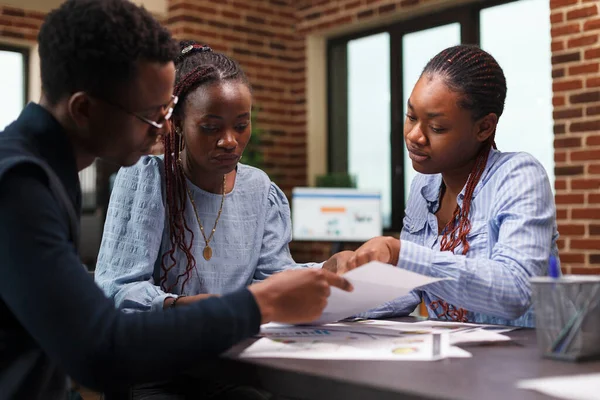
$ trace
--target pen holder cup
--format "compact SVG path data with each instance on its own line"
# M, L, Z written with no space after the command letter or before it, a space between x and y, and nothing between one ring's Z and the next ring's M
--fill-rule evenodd
M536 329L538 346L543 356L549 358L571 361L580 361L592 359L600 359L600 276L585 276L569 275L556 279L542 277L532 278L533 300L536 319Z

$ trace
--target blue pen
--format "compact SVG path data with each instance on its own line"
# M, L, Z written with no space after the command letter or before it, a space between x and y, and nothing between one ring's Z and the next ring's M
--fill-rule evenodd
M557 258L555 256L551 255L549 259L548 276L552 278L556 279L560 277L560 270L559 270Z

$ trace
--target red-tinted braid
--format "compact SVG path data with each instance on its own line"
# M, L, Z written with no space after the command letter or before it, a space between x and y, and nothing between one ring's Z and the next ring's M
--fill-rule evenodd
M169 287L165 287L168 272L176 265L176 260L174 256L175 251L178 247L185 254L188 260L185 272L192 271L195 266L195 260L191 252L191 244L193 240L193 233L188 227L184 216L186 201L186 183L185 178L182 174L177 162L179 155L179 143L181 139L179 135L170 133L164 136L165 157L164 155L166 190L166 206L169 222L170 240L171 248L162 257L161 264L162 274L160 282L162 288L167 292L171 292L173 288L177 286L182 275L177 276L175 283ZM191 238L189 247L185 243L185 234L186 230L190 234ZM187 276L182 286L182 293L188 277ZM170 262L167 266L166 262L167 257Z
M164 155L166 190L166 200L170 231L170 241L171 247L162 257L161 267L162 273L160 284L164 291L170 292L178 285L181 278L185 277L180 292L184 294L184 289L196 265L196 261L191 251L194 237L192 230L188 227L185 217L185 211L187 200L187 185L186 178L178 162L182 139L180 134L174 132L174 128L171 123L170 130L164 137ZM181 98L193 88L208 80L215 70L212 66L199 66L183 77L175 87L174 94ZM177 276L174 283L168 287L165 287L168 274L176 265L176 260L174 256L176 249L182 250L188 260L185 271ZM186 231L190 236L189 244L185 243ZM165 262L169 258L169 265ZM183 103L181 99L179 104Z
M486 143L478 155L476 161L467 181L463 201L463 205L462 209L457 205L452 218L448 223L444 229L440 249L442 251L453 251L461 244L463 245L462 254L465 256L469 249L469 244L467 240L467 236L470 232L471 224L469 218L471 204L474 191L479 181L487 163L489 152L491 147L496 147L494 142L490 145Z

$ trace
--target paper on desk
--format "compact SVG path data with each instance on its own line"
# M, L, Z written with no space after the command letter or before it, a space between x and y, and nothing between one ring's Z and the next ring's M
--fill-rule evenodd
M500 334L496 332L487 331L482 329L475 329L473 330L457 332L451 335L450 340L451 345L470 344L472 345L477 344L500 342L506 342L511 341L511 338L505 335Z
M317 325L311 325L299 326L271 323L261 325L260 336L267 337L291 337L311 335L319 335L323 332L334 334L340 333L341 334L348 333L371 336L392 337L400 337L438 333L448 333L449 331L444 329L420 327L413 323L406 323L393 321L379 320L365 320L358 322L342 322Z
M319 324L338 321L356 314L367 311L393 299L407 294L414 289L420 287L449 278L432 278L379 262L371 262L344 274L344 277L353 284L354 288L353 292L346 292L334 287L331 288L331 294L328 299L328 303L321 317L312 324Z
M415 324L429 327L436 328L454 330L464 330L474 328L479 328L488 331L498 333L506 333L518 329L517 327L509 326L498 325L484 324L466 323L449 321L427 320L423 321L415 322Z
M376 329L382 333L386 331L405 333L409 333L413 332L420 333L435 333L448 332L453 333L463 331L476 329L485 326L481 325L455 322L451 322L430 320L414 322L403 322L388 320L367 319L354 322L341 322L327 325L344 326L363 326L367 329Z
M238 357L243 358L284 358L334 360L372 360L405 361L432 361L450 357L470 357L470 353L449 345L449 338L447 333L418 336L396 337L385 337L354 332L330 331L323 329L297 328L297 335L262 338L243 351Z
M526 380L519 381L516 386L522 389L526 389L535 390L539 392L551 396L571 400L596 400L600 399L600 373L592 374L554 377Z
M365 320L360 322L331 324L325 326L330 326L346 324L351 326L361 325L372 332L383 334L387 332L396 332L403 335L412 334L440 333L445 332L450 333L450 345L465 344L473 344L511 341L510 337L501 334L515 329L514 327L496 326L492 325L456 322L431 320L415 322L402 322L382 320Z
M428 329L419 328L413 323L404 323L392 321L383 321L368 320L354 323L334 323L316 326L295 326L287 324L269 323L261 326L260 335L269 340L258 341L256 346L250 346L239 357L254 358L295 358L328 359L411 360L436 360L440 358L469 358L473 355L469 352L449 344L454 332L450 333L446 330ZM434 356L431 345L435 333L441 338L439 342L439 356ZM388 327L375 326L366 322L385 323ZM411 344L409 351L401 344ZM413 344L418 344L416 348Z
M494 330L486 330L487 325L470 324L438 321L404 322L381 320L364 320L357 322L341 322L309 327L318 330L326 330L330 332L348 332L367 335L401 337L417 335L423 335L446 332L450 334L450 345L502 342L510 341L511 338ZM273 324L266 324L261 327L261 335L267 337L293 335L300 331L296 327ZM506 327L507 331L511 331L511 327ZM305 329L304 334L310 329Z
M451 345L449 348L448 357L449 358L471 358L472 356L473 355L469 352L459 347Z
M413 322L403 322L381 319L358 319L360 320L349 322L352 323L356 323L374 325L381 327L388 327L391 329L401 329L405 328L416 329L413 327L417 326L421 329L436 329L440 331L457 331L478 328L499 333L504 333L519 329L519 327L499 325L485 324L467 323L451 321L437 320L430 319Z

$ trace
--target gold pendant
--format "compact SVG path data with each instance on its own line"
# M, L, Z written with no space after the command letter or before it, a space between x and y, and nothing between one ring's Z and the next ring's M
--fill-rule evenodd
M207 261L211 259L212 257L212 251L211 247L207 245L204 249L203 252L203 256Z

